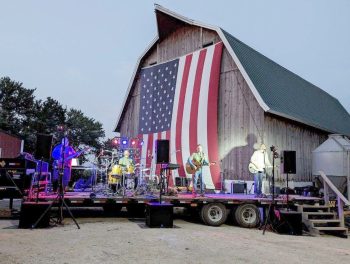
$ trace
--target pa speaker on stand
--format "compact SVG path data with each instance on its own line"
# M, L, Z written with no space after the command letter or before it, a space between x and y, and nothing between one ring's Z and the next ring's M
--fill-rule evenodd
M156 163L159 164L165 164L169 163L169 140L157 140L156 143Z

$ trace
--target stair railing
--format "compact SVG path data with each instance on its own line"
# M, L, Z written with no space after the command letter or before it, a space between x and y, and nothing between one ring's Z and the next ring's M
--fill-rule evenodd
M338 216L341 223L341 226L344 226L344 206L349 206L350 208L350 201L346 198L344 196L326 175L323 171L319 171L320 175L323 180L324 186L324 198L325 204L329 204L330 199L329 198L330 189L334 192L337 197L338 211Z

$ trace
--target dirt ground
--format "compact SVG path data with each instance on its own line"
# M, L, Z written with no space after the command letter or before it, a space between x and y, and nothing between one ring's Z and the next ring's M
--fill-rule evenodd
M145 227L144 219L129 219L125 217L103 217L102 210L92 210L74 211L81 227L79 231L69 218L65 218L65 225L44 229L17 229L18 220L0 219L0 263L60 263L64 264L87 263L224 263L350 263L350 239L346 239L328 236L320 237L279 235L268 231L263 236L261 230L255 229L245 229L230 225L215 227L206 226L195 220L185 217L178 217L173 223L177 226L171 229L149 228ZM92 214L96 217L88 217Z

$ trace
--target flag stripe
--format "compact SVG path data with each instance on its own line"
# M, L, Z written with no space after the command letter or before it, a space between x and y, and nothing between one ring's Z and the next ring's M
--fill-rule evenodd
M210 74L209 91L208 97L207 118L208 122L207 127L208 135L208 139L210 139L208 146L208 151L209 159L213 161L219 157L218 144L218 135L217 131L218 127L217 117L218 99L219 82L220 74L221 57L223 44L221 43L215 45L213 60ZM212 166L210 168L211 175L216 188L220 188L220 170L218 165Z
M200 51L198 62L196 66L195 80L194 82L192 99L191 106L190 116L189 133L189 151L194 152L198 143L197 138L198 112L199 101L202 76L205 59L207 51L206 49Z
M185 98L186 94L186 89L188 81L191 62L192 60L192 54L186 56L184 71L182 77L180 94L179 95L178 108L176 124L176 149L182 150L181 151L181 153L177 152L176 154L177 162L183 164L182 159L183 155L182 140L182 129L183 123L182 125L183 119ZM185 175L185 171L183 167L182 165L179 171L180 176L181 176Z
M177 164L178 164L178 160L177 156L181 156L181 151L179 154L178 152L181 148L176 145L176 129L177 119L179 100L182 82L182 77L184 74L185 59L180 59L179 61L177 79L176 84L176 88L174 96L173 113L171 126L170 139L171 162ZM179 175L179 170L175 170L174 172L173 170L173 177L178 177Z
M198 118L198 133L197 137L199 142L201 142L204 151L207 157L209 157L208 152L208 145L210 140L211 140L208 136L207 131L208 121L206 117L208 107L208 96L209 84L211 68L214 52L214 45L208 48L206 59L204 66L201 86L200 91L199 101L198 112L203 114L205 117ZM211 176L205 178L210 181L205 183L207 187L213 188L214 186ZM211 111L215 111L212 108Z

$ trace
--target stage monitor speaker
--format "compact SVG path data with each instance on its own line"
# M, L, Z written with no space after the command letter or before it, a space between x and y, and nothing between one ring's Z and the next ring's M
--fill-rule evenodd
M41 133L37 134L36 147L35 154L35 158L40 160L45 159L45 160L49 160L51 156L52 142L53 135L43 134L39 134Z
M173 227L173 205L171 204L166 203L162 204L158 203L150 203L146 204L146 225L149 227L162 227L169 228Z
M296 174L296 151L283 151L283 172L287 174Z
M247 188L247 184L244 182L237 182L233 181L231 184L231 193L234 194L241 194L245 193Z
M157 164L168 163L169 163L169 140L156 140L156 160Z
M302 235L302 216L301 212L300 212L281 210L280 213L280 221L277 222L275 228L277 232L282 234L297 235Z
M21 206L20 218L19 223L19 228L31 228L40 217L47 209L51 204L50 202L23 202ZM37 227L42 228L49 227L50 213L51 212L47 212L38 224Z

